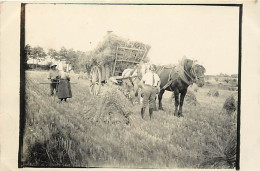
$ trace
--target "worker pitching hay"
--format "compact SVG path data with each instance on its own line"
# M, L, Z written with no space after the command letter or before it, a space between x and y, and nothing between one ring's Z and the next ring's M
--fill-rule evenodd
M214 89L210 89L208 93L207 94L208 96L212 96L217 97L219 96L219 94L218 90Z
M237 110L238 100L237 94L233 94L229 96L226 100L223 106L223 109L226 113L231 114L232 114Z

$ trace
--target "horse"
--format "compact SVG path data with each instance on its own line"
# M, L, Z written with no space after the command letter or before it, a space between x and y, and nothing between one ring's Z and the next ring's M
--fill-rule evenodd
M133 68L128 68L123 71L122 75L123 81L122 80L122 85L126 90L129 94L129 98L131 99L132 103L134 103L135 98L139 96L141 96L141 89L142 87L141 80L144 74L148 71L149 67L149 64L147 63L142 63L142 62L138 64ZM140 104L140 101L139 102Z
M183 102L188 88L191 84L196 83L201 88L204 84L204 74L206 70L202 65L196 64L195 65L195 61L188 59L184 59L182 63L178 66L167 67L163 66L159 67L156 68L156 72L160 78L161 80L160 91L158 95L159 105L159 110L163 110L162 103L162 98L165 91L165 90L174 92L175 102L175 109L174 116L181 117L183 117L182 110ZM180 95L180 102L179 99L179 93Z

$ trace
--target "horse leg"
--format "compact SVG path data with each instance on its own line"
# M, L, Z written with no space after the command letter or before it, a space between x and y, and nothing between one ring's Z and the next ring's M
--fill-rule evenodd
M175 104L175 109L174 116L178 116L178 112L179 100L179 90L177 89L175 90L174 90Z
M180 100L180 104L178 114L179 117L183 117L182 112L182 108L185 96L187 92L187 89L181 92Z
M163 110L162 103L162 101L161 103L163 95L165 91L164 89L160 91L158 95L159 106L159 110Z

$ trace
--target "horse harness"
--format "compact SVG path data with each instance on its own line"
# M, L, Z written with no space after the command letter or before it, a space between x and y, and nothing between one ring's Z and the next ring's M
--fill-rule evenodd
M162 88L163 90L170 86L173 82L179 78L179 76L174 79L170 78L172 77L172 72L176 67L177 66L173 66L170 72L168 77L168 81L164 87ZM171 92L172 90L172 88L170 87Z
M189 74L186 70L186 66L184 64L184 68L183 68L179 66L178 68L181 68L183 70L183 74L181 74L181 73L177 71L178 75L175 79L172 79L172 72L176 67L177 66L172 67L172 68L170 72L168 77L168 81L162 89L161 87L161 90L165 90L168 87L176 80L180 78L181 79L187 84L190 85L194 83L194 79L196 82L198 79L197 75L193 68L194 66L194 62L193 62L192 66L189 72L190 72ZM188 81L187 77L184 75L186 74L192 81ZM162 70L166 67L163 66L161 69L160 73L157 75L161 74ZM191 74L195 77L196 78L192 78ZM170 90L172 91L172 89L170 86Z

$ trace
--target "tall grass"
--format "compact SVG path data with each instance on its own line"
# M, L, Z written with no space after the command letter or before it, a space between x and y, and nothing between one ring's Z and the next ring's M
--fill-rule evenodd
M23 166L43 166L98 167L142 168L229 168L233 166L232 150L230 137L235 137L236 121L228 115L221 114L222 106L225 100L225 96L216 98L207 97L207 89L202 89L196 94L200 106L184 105L183 111L185 118L178 118L173 116L174 108L174 104L164 98L163 101L165 111L160 111L154 112L154 118L150 121L147 112L143 121L140 115L140 105L132 106L130 102L119 92L115 88L106 86L102 89L103 95L99 97L91 96L88 91L88 82L83 80L79 80L78 84L72 84L72 88L73 98L68 100L68 102L60 104L57 98L49 96L49 87L38 83L48 76L43 72L26 72L26 126L24 139L23 156Z

